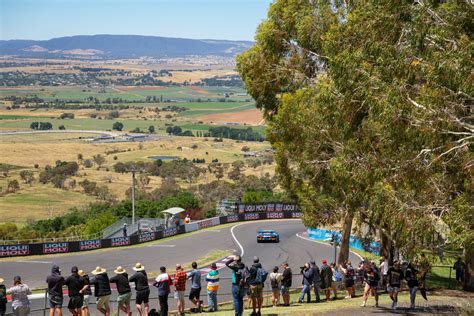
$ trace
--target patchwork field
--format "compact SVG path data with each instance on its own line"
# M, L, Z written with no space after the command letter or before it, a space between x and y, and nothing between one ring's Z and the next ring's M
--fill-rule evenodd
M182 137L164 137L160 140L140 143L104 143L98 144L77 140L81 137L90 137L90 134L72 133L51 134L0 135L0 163L19 167L10 171L7 176L0 174L0 186L4 191L8 182L15 179L19 181L20 190L15 193L4 194L0 199L0 222L9 221L24 222L30 219L44 218L62 213L74 206L80 207L97 199L85 194L79 185L72 189L64 190L55 188L50 184L42 184L37 181L39 174L46 165L54 165L57 160L70 161L78 161L78 154L82 154L84 159L91 159L93 155L101 154L106 160L103 166L99 169L94 165L91 169L81 165L77 176L69 179L79 182L85 180L94 181L101 185L106 185L113 194L119 199L125 198L125 192L131 185L131 178L129 174L121 174L113 171L113 165L118 162L139 161L153 161L148 157L155 156L173 156L190 160L194 158L205 159L207 163L199 165L205 168L212 160L217 159L223 163L230 163L237 160L247 161L240 150L247 145L251 151L262 152L271 147L265 142L239 142L231 140L216 143L211 140L206 141L202 138ZM266 173L274 174L274 165L264 165L256 168L245 168L243 174L262 176ZM182 187L187 187L200 183L206 183L216 179L213 174L207 173L193 183L179 182ZM36 180L30 185L23 182L18 174L23 170L31 170ZM150 190L159 186L162 178L150 176L150 182L147 187Z

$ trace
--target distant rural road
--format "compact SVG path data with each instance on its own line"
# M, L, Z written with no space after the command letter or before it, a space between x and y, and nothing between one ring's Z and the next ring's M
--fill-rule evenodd
M313 258L320 265L322 258L332 262L334 258L334 248L330 245L318 243L300 238L296 235L306 230L300 220L272 220L266 221L236 223L234 226L202 231L197 233L154 245L144 243L141 247L125 249L116 249L102 252L74 254L59 256L45 256L33 259L19 258L15 261L0 262L0 271L8 286L14 275L21 275L25 283L34 288L45 287L45 279L53 263L58 264L62 269L63 275L68 276L71 266L75 265L86 271L91 271L98 265L105 267L110 276L118 265L124 266L129 273L133 273L132 267L137 261L142 263L148 271L156 271L163 265L173 269L168 272L173 272L175 263L188 263L203 257L213 250L222 250L233 249L237 255L244 251L243 260L245 264L251 264L253 256L259 256L262 264L267 271L271 271L273 267L287 261L295 274L300 272L299 267ZM275 229L280 233L280 243L272 243L256 244L256 230ZM225 267L219 271L222 279L219 293L226 294L219 298L220 302L231 300L230 293L230 270ZM43 300L34 300L32 308L36 309L41 307ZM301 283L301 276L295 276L293 285L298 287ZM359 259L355 254L351 253L350 258L354 263L358 263ZM158 304L156 299L150 302L155 308ZM170 298L170 307L174 308L174 300ZM156 298L156 290L152 289L152 296ZM204 294L204 303L208 302ZM95 307L90 308L95 312Z
M100 134L106 134L112 136L118 136L121 134L120 133L108 131L85 130L84 130L33 130L29 131L0 131L0 135L14 135L29 134L33 134L54 133L81 133Z

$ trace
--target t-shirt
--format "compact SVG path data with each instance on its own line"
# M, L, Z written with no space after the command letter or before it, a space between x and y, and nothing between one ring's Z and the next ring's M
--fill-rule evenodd
M170 276L166 273L161 273L155 280L155 284L154 284L158 289L158 295L161 296L168 296L168 295L170 292L170 288L171 280Z
M364 277L365 282L369 284L371 286L377 286L380 278L377 270L373 268L370 268L370 270L364 269L363 275Z
M344 276L345 281L346 280L350 280L354 278L354 274L355 274L354 268L350 265L349 264L346 268L346 272Z
M322 288L325 288L330 286L333 280L333 274L332 270L330 266L326 264L323 264L321 267L320 273L322 284Z
M388 274L388 268L389 270L388 263L386 260L384 261L380 264L380 269L383 276L384 274L384 276Z
M206 278L207 284L207 290L210 291L217 291L219 287L219 280L220 280L219 276L219 272L216 270L212 270L207 274Z
M95 276L90 280L90 284L94 285L94 294L97 298L98 297L106 296L111 294L110 284L109 283L109 279L107 273L103 273Z
M186 281L187 277L186 276L186 272L185 272L181 270L179 271L177 271L175 277L174 282L173 282L177 291L185 291L186 285Z
M401 282L404 278L403 272L401 269L397 269L394 267L392 267L388 269L387 277L388 275L388 280L390 287L398 287L398 289L401 285Z
M27 296L32 294L32 293L28 286L25 284L20 284L15 286L14 286L7 290L7 294L12 294L12 307L29 306L30 302Z
M465 263L461 261L456 261L453 266L453 269L457 272L455 273L461 274L459 273L464 273L465 267Z
M191 271L187 276L188 280L190 277L192 281L192 286L190 287L196 289L201 288L201 274L199 270L195 269Z
M292 272L290 268L287 268L283 270L282 276L282 280L281 282L282 286L286 287L288 288L292 286Z
M116 284L118 293L121 295L124 294L131 292L130 283L129 285L128 274L126 273L122 273L124 274L117 274L114 276L110 278L110 282Z
M230 260L226 262L226 266L232 270L232 284L235 285L242 285L241 283L243 276L242 274L245 268L245 264L241 263L243 262L237 263L236 261Z
M69 297L81 296L84 295L78 292L84 287L84 279L79 276L80 275L74 274L67 278L65 283L68 287Z
M416 286L418 286L418 281L416 275L418 271L416 269L412 268L407 268L407 269L405 272L405 278L407 282L408 287L412 288Z
M129 281L135 283L135 287L136 291L142 291L149 290L148 280L147 275L145 271L138 271L131 277L130 277Z

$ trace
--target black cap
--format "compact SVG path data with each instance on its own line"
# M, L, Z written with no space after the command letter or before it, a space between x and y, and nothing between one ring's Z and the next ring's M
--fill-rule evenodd
M71 269L71 273L78 273L79 270L77 266L73 266Z

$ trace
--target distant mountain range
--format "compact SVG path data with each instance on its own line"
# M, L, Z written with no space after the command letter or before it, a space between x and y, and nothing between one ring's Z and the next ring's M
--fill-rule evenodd
M231 57L244 51L250 47L253 43L249 41L209 40L203 40L150 36L128 35L90 35L92 36L78 35L80 36L61 37L48 40L0 40L0 55L12 55L25 57L48 58L70 58L74 57L112 59L115 58L128 58L151 57L157 58L166 57L183 57L193 55L203 56L208 55L226 56Z

